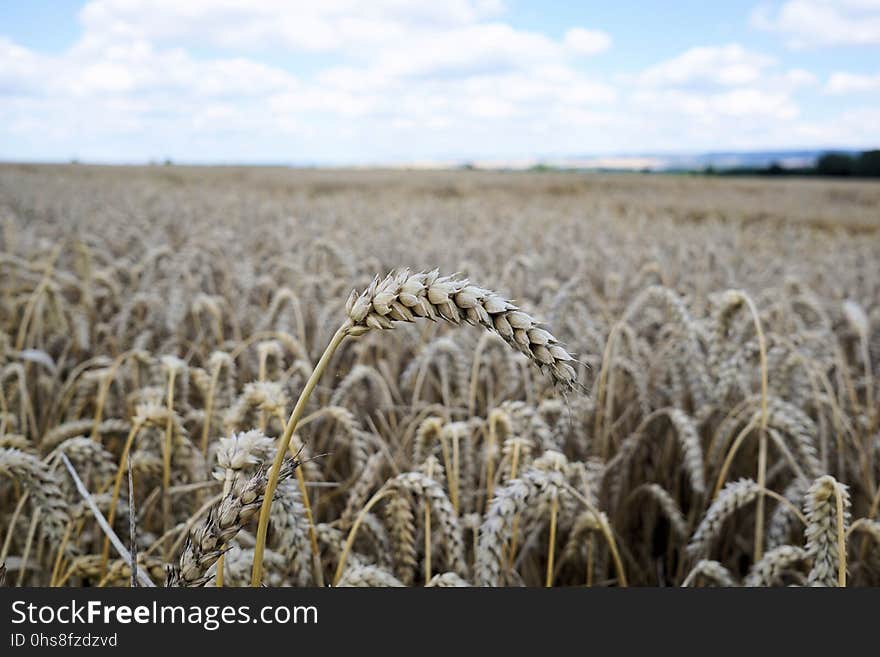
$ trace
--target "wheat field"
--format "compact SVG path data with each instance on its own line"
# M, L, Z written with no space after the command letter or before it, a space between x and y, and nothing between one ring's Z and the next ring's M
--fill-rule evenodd
M7 586L877 586L880 571L880 185L848 181L468 171L332 171L267 168L106 167L2 165L0 175L0 575Z

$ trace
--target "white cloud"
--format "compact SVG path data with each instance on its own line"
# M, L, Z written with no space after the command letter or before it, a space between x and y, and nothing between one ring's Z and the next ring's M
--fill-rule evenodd
M789 0L785 2L760 5L753 10L750 21L754 27L779 33L786 37L788 45L794 48L829 46L880 45L880 0Z
M580 55L594 55L605 51L610 48L612 41L611 37L607 33L597 30L592 30L576 27L566 31L564 38L565 47L573 53Z
M763 148L783 138L786 128L797 122L802 113L795 94L817 83L814 74L799 68L783 68L775 57L748 49L739 44L694 47L648 68L628 79L630 91L622 100L637 123L636 132L645 142L654 144L654 148L678 150L685 148L716 150L724 148ZM790 140L788 145L799 146L804 145Z
M537 31L518 29L496 19L505 11L499 0L451 0L434 4L421 0L322 0L264 0L255 3L250 0L91 0L79 14L85 31L80 45L98 49L110 45L144 41L164 47L205 46L254 54L311 52L331 54L358 62L355 68L342 66L335 74L344 75L347 68L376 82L403 76L454 76L527 68L540 65L566 63L571 56L595 54L610 47L611 37L600 31L572 27L559 42Z
M825 92L834 95L839 95L863 92L880 91L880 74L872 75L867 75L844 72L835 72L829 78L824 88Z
M665 148L723 148L783 140L789 126L792 140L822 126L805 122L797 99L818 81L808 70L784 67L775 57L734 43L691 48L634 74L617 74L610 66L595 74L584 67L587 58L610 49L613 37L598 30L572 26L559 37L505 23L504 7L496 0L452 0L444 4L410 0L329 0L319 3L296 0L268 0L256 3L239 0L92 0L80 14L82 33L70 50L49 56L0 37L0 157L14 158L22 155L134 160L170 155L176 159L260 161L351 161L479 156L526 157L538 154L638 151Z
M760 78L766 69L774 63L775 59L766 55L749 51L736 43L722 46L692 48L679 55L650 67L640 75L638 82L646 86L655 87L710 85L731 86L752 83Z
M576 69L581 58L609 47L611 38L599 31L573 27L559 40L535 31L516 28L500 20L504 7L496 0L453 0L439 4L410 0L328 0L318 3L295 0L269 0L257 3L244 0L92 0L79 14L83 33L67 52L47 57L0 38L2 116L9 131L38 141L48 134L39 127L50 124L56 144L81 144L86 133L120 137L141 134L141 147L149 140L154 148L185 147L193 135L217 136L238 133L254 136L282 134L296 140L325 138L330 142L363 139L367 149L371 137L413 125L428 131L476 131L476 139L449 140L463 150L506 125L511 133L524 132L524 124L534 120L559 122L591 107L615 102L615 88ZM329 63L320 70L294 75L283 66L259 61L282 61L303 52L320 53Z
M769 92L761 89L747 88L730 91L711 97L716 109L720 114L738 117L768 116L785 120L796 117L799 113L799 108L785 92Z
M502 23L486 23L454 28L417 37L411 36L384 48L372 58L372 66L390 77L423 76L461 76L526 69L548 62L563 62L563 52L557 43L541 34L518 30Z
M791 96L796 89L816 83L815 76L802 69L781 70L774 57L748 50L738 44L728 44L721 46L707 46L691 48L678 55L652 66L635 76L633 98L636 103L655 112L678 112L707 123L723 117L737 117L770 118L782 120L792 119L799 114L799 109Z
M107 39L146 39L161 43L194 43L222 47L261 50L272 48L317 52L362 51L408 35L464 26L498 15L504 9L498 0L448 0L444 2L428 3L415 0L373 0L366 2L355 0L263 0L256 2L249 0L186 0L93 0L80 12L80 19L87 31Z
M797 105L784 93L774 92L753 88L742 88L733 90L710 93L698 93L676 90L645 90L636 92L633 97L636 102L646 109L656 112L679 113L707 123L716 122L720 119L732 118L768 118L786 120L796 117L799 112Z
M778 137L779 143L794 143L810 144L820 148L845 148L862 149L877 146L877 133L876 126L880 124L880 110L875 106L869 107L854 107L842 112L831 121L819 121L801 120L790 123L784 132L780 131Z
M796 68L787 70L782 76L781 82L783 86L793 89L802 87L811 86L817 83L818 80L814 74L803 69Z
M0 96L41 94L46 76L51 72L51 64L48 59L20 46L5 38L0 36L0 83Z

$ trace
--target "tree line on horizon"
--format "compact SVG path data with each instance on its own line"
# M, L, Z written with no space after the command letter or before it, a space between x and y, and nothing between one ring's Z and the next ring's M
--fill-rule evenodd
M720 169L709 166L702 172L708 175L780 175L850 177L875 178L880 176L880 149L863 151L857 154L838 152L827 152L818 157L814 165L806 167L786 167L777 162L772 163L765 167L739 167Z

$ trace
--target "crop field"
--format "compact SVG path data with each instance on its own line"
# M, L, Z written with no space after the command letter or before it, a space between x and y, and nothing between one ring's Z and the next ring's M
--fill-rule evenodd
M518 172L1 165L0 187L0 579L8 586L878 586L880 578L880 184L854 181Z

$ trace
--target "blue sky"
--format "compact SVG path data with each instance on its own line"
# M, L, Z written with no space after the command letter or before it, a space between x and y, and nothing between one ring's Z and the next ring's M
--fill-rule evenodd
M182 162L263 162L353 164L463 160L511 161L603 154L880 146L880 0L755 0L718 2L539 2L531 0L448 0L442 3L407 0L324 0L318 3L295 0L94 0L87 2L34 0L4 3L0 11L0 159L136 162L169 157Z

